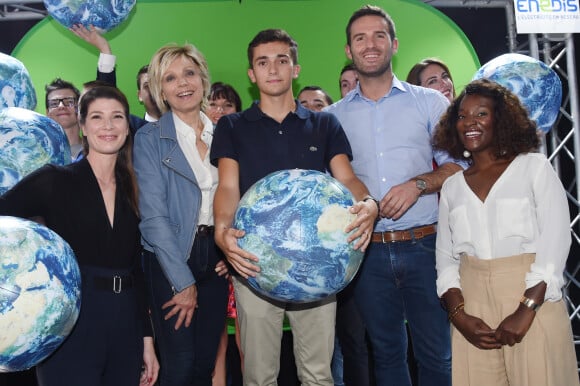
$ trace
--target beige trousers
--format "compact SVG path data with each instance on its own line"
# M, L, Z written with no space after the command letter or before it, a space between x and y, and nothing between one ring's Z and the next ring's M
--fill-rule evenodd
M323 301L304 305L297 305L271 301L261 297L252 291L242 279L233 275L238 320L240 328L241 346L244 356L244 367L243 372L244 386L268 386L277 385L280 360L280 354L284 315L287 315L292 329L295 359L299 379L302 386L334 386L330 365L333 354L336 312L336 300L334 295Z
M579 386L579 381L570 321L563 301L557 302L545 302L539 310L530 328L522 342L511 347L507 346L494 350L480 350L470 343L452 326L452 366L453 386ZM535 259L534 253L489 260L482 260L469 256L461 258L460 268L461 286L465 301L465 311L484 320L490 327L495 328L506 317L515 311L525 290L525 276Z

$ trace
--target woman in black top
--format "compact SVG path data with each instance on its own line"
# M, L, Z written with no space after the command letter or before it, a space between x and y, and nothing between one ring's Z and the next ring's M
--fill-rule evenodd
M131 161L131 139L128 120L129 108L125 96L114 87L96 87L82 96L79 108L79 118L83 134L84 160L64 167L47 165L28 175L0 198L0 214L27 218L39 216L42 222L69 243L75 254L82 274L82 303L79 318L71 333L55 353L37 367L39 385L56 386L104 386L151 385L155 383L159 366L154 352L151 325L149 320L140 255L140 239L136 184Z

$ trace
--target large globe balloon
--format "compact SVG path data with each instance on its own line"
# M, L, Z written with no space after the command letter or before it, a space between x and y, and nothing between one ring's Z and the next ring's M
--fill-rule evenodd
M559 76L554 71L541 61L525 55L510 53L495 58L482 66L474 75L473 79L487 78L504 86L517 95L530 114L530 118L535 121L539 129L545 133L549 132L558 116L562 98L562 86Z
M98 29L102 31L108 31L114 28L126 19L135 4L136 0L44 0L44 4L49 14L61 24L70 29L75 24L81 24L85 26L93 25Z
M32 110L36 109L37 100L36 93L29 74L23 63L19 60L6 54L0 53L0 109L8 107L19 107Z
M71 163L71 155L68 140L61 126L53 120L45 116L29 110L15 107L11 107L0 110L0 194L4 193L14 185L23 177L40 167L48 163L63 165Z
M320 300L341 290L351 281L361 264L363 253L353 249L353 243L347 243L348 234L343 231L355 216L348 209L354 202L352 194L334 178L317 171L295 169L275 172L256 182L242 197L235 215L234 227L246 231L245 236L238 240L239 247L256 255L259 259L258 265L262 271L254 278L248 279L248 283L262 295L279 301L302 303Z
M73 251L63 239L51 230L37 223L17 218L4 216L0 218L0 331L0 372L20 371L32 367L50 355L63 341L72 329L78 317L81 300L80 296L81 276Z

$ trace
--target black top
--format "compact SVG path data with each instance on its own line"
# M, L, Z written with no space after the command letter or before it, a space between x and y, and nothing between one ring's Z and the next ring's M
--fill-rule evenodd
M288 114L281 123L263 113L256 102L248 109L242 112L224 116L219 121L214 132L210 157L212 164L217 167L218 158L231 158L239 163L240 195L244 194L255 182L273 172L286 169L307 169L327 172L330 162L337 154L345 154L351 161L352 151L346 135L338 120L334 115L324 112L311 112L296 101L296 111Z
M145 288L141 260L140 233L138 227L139 219L124 196L118 178L115 202L114 223L111 227L101 192L97 180L87 159L83 159L78 162L65 166L47 165L29 174L0 198L0 214L24 218L41 217L43 223L69 243L76 257L82 273L84 267L96 267L123 271L131 270L135 278L139 302L143 310L142 316L145 336L151 336L151 328L148 319L148 311L145 300Z

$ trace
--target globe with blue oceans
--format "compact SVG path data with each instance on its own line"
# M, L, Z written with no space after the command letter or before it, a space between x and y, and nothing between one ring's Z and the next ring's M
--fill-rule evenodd
M74 253L68 244L57 234L44 226L34 222L13 217L0 216L0 332L0 372L22 371L36 365L57 349L73 328L79 315L81 303L81 277Z
M36 109L37 101L36 93L28 71L21 61L13 57L0 52L0 109L8 107L19 107L32 110Z
M70 147L65 133L61 126L53 120L45 116L29 110L15 107L0 109L0 194L4 193L29 173L48 163L63 165L70 163L71 159Z
M340 291L352 280L359 268L364 254L353 248L355 242L347 243L348 234L343 230L357 217L348 210L354 203L353 195L339 182L327 174L312 170L292 169L272 173L255 183L242 197L235 214L234 227L245 231L245 235L238 240L238 246L260 258L257 264L261 270L256 277L248 279L249 285L259 293L271 299L284 302L305 303L323 299Z
M86 27L92 25L101 31L110 31L126 20L135 4L136 0L44 0L44 4L48 12L54 19L65 27L70 28L75 24L81 24Z
M545 133L550 131L558 116L562 100L562 85L558 74L544 63L534 58L520 54L511 53L498 56L482 66L474 75L473 79L487 78L500 84L513 92L528 111L530 118L536 122L538 129Z

